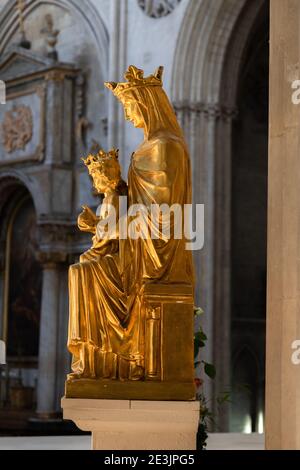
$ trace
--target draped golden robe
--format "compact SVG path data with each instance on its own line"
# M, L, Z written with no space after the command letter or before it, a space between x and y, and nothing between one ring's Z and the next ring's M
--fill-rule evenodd
M164 133L144 142L133 155L128 175L129 197L129 206L135 204L143 204L148 211L144 215L144 221L149 232L146 238L122 240L112 240L93 237L93 247L81 256L80 263L71 266L69 272L70 314L68 348L73 355L72 370L77 376L140 379L144 364L144 324L142 304L142 286L148 282L155 282L171 284L185 283L193 284L193 274L191 252L185 249L185 238L177 239L165 239L160 225L154 225L150 215L151 204L178 204L182 207L190 202L190 170L188 156L182 140L171 134ZM103 200L104 205L109 201L118 209L117 195L111 201ZM157 235L157 239L151 239L150 230ZM170 228L171 236L174 226L171 219Z
M129 205L142 204L150 211L145 216L145 223L150 231L157 232L157 239L145 238L122 240L106 240L93 237L93 247L81 256L80 263L71 266L69 272L70 314L68 348L73 355L72 367L73 373L79 376L140 379L144 364L144 324L142 304L142 286L148 282L192 284L193 276L191 253L185 249L185 238L164 240L159 226L152 226L153 222L150 216L151 204L178 204L182 207L190 201L190 173L189 162L185 147L180 139L164 133L142 144L133 155L128 175L129 197ZM103 200L104 205L109 201L118 209L117 196L110 201ZM171 221L171 234L174 227ZM122 252L123 260L119 259Z
M124 105L125 118L144 131L144 141L132 155L128 176L128 232L126 240L118 232L114 240L101 240L94 236L93 247L80 257L80 263L70 267L69 282L70 295L69 350L73 353L72 373L68 378L66 394L71 397L111 398L190 399L194 397L193 336L193 298L194 278L192 253L186 249L185 219L184 206L191 203L191 175L189 157L183 135L170 102L162 87L162 66L150 77L144 77L143 71L130 65L125 75L126 83L107 82L106 85ZM111 181L102 164L97 166L97 155L89 160L94 168L94 185L98 177L98 187L105 191L106 180L101 180L100 173ZM129 382L122 385L113 380L107 381L75 380L85 378L140 380L136 385ZM165 218L164 209L170 210ZM90 229L82 224L81 230Z
M182 239L174 239L174 221L171 220L169 229L171 235L169 239L165 239L161 226L154 224L150 214L152 204L160 205L164 203L170 205L179 204L182 210L185 204L191 204L190 165L188 155L183 140L171 134L165 133L158 133L151 139L143 143L133 155L128 173L129 205L142 204L149 210L145 217L145 222L150 232L155 233L157 239L153 239L149 236L145 239L140 238L136 240L130 239L131 253L131 273L128 277L130 282L129 294L136 286L140 286L147 282L174 283L185 283L193 285L194 277L191 251L186 250L185 246L186 240L184 234L184 217L182 217L181 231Z
M181 226L183 237L178 240L171 236L175 225L171 218L170 228L171 235L170 239L164 239L161 226L154 223L150 215L151 204L161 205L165 203L169 205L178 204L182 207L191 202L190 179L190 168L188 156L183 141L175 136L164 133L142 144L132 156L131 163L128 174L129 206L136 204L143 204L148 210L144 215L144 223L149 232L156 233L157 240L149 237L134 239L130 238L126 241L130 248L130 255L127 259L127 268L123 274L124 288L127 294L127 301L129 316L126 337L135 356L143 358L140 364L144 365L145 347L145 324L143 304L143 287L146 283L173 284L183 284L194 285L194 272L191 252L185 249L185 240L183 227L184 217Z
M122 286L119 267L118 241L102 238L95 234L93 238L93 247L82 255L79 263L69 267L69 287L70 307L68 342L68 349L73 354L72 365L73 375L92 378L97 376L117 378L118 356L124 335L122 323L127 314L126 299ZM97 227L88 224L79 217L78 224L81 230L95 232ZM119 198L115 195L109 200L104 200L102 206L104 211L106 203L117 204ZM98 219L94 221L95 225Z

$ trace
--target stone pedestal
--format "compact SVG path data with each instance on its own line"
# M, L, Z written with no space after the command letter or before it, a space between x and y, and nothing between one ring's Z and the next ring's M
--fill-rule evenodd
M62 398L63 418L71 420L82 430L92 432L92 450L196 450L196 436L199 418L199 401L157 401L123 400L84 399L68 398Z

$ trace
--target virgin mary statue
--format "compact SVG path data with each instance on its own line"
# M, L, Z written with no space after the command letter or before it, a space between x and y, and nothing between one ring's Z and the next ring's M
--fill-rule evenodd
M185 284L194 285L194 275L191 251L186 250L186 242L184 230L184 204L191 204L191 174L189 157L185 141L174 111L167 96L162 87L162 77L163 67L159 67L155 74L145 77L143 71L131 65L125 74L126 83L105 82L105 84L123 104L126 119L132 122L135 127L144 129L144 140L132 155L128 176L128 191L129 207L141 203L147 210L139 215L144 218L143 230L148 232L137 238L129 235L130 251L129 263L125 268L123 277L126 284L126 290L129 296L135 299L142 286L146 283ZM180 231L181 239L174 236L175 227L174 218L170 218L169 226L165 227L165 222L162 214L154 218L150 208L160 206L166 203L170 209L173 205L180 208L182 215Z
M143 71L130 65L125 75L126 83L104 83L124 105L125 118L144 131L144 140L132 155L128 176L128 237L117 236L115 242L103 251L89 252L70 271L70 313L69 348L73 355L73 375L70 380L83 377L89 377L137 380L145 380L145 349L149 350L149 340L146 336L143 302L145 290L150 283L180 291L189 290L192 296L194 285L194 275L191 251L186 250L184 206L191 203L191 174L189 157L185 141L174 111L162 87L162 66L152 75L145 77ZM192 331L192 304L190 300L190 310L186 316L182 307L175 306L171 321L180 337L172 339L179 346L178 359L181 365L183 378L188 363L191 385L193 380ZM111 187L109 178L99 170L99 162L92 159L93 177L98 174L103 188L109 187L109 197L113 199L116 185ZM160 356L161 343L153 339L150 348L152 356ZM139 235L130 231L138 211ZM89 363L88 354L92 355L93 376L89 367L83 366ZM168 217L164 217L162 207L171 209ZM179 208L180 217L175 217L175 213ZM188 315L189 327L184 327ZM112 366L104 367L107 361ZM178 318L183 318L184 326ZM80 331L78 325L84 326ZM102 359L99 363L99 353ZM85 334L83 339L81 331Z

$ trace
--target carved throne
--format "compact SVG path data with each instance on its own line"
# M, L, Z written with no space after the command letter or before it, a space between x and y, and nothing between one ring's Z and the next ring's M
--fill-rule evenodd
M143 286L141 294L142 298L142 315L144 319L145 335L145 380L133 381L128 380L124 381L107 379L81 379L66 382L66 398L116 399L173 400L195 400L193 346L194 324L193 306L194 302L192 286L184 284L164 284L148 283ZM184 335L176 333L184 330Z

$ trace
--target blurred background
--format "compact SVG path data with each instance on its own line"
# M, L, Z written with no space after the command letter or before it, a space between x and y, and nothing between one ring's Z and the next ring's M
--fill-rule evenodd
M215 430L226 432L263 432L264 420L267 173L268 131L268 58L269 10L266 0L0 0L0 78L6 85L6 104L0 104L0 338L7 343L7 365L1 366L0 389L0 435L67 433L76 432L75 426L61 420L60 400L64 393L65 376L70 371L70 357L66 349L68 317L68 268L89 245L90 240L76 229L76 219L83 203L95 209L99 202L93 193L90 180L80 158L101 148L118 147L125 180L131 154L142 138L141 132L125 122L121 106L103 85L103 81L121 81L128 65L133 64L152 74L158 65L165 65L164 85L183 128L190 152L193 172L193 202L205 205L205 244L202 250L194 253L197 276L197 305L203 309L202 326L209 339L201 356L215 365L217 373L215 380L206 379L202 387L212 410L217 415ZM219 409L218 398L225 390L230 392L230 401Z

